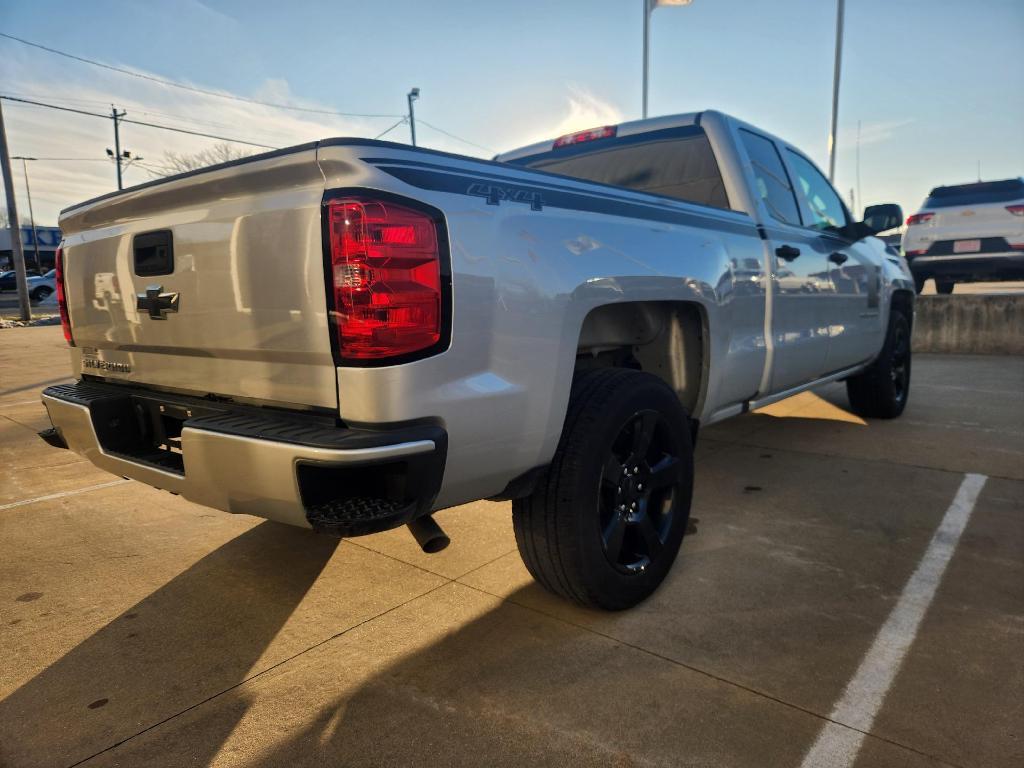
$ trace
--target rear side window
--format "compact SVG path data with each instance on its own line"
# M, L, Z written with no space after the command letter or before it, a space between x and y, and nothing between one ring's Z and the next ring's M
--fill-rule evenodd
M976 205L990 203L1004 203L1024 199L1024 177L997 181L938 187L931 191L923 206L925 209L959 206Z
M741 139L753 166L756 189L772 217L781 222L797 226L801 225L796 198L780 156L774 143L766 138L741 128L740 133Z
M660 139L635 141L628 136L589 151L575 146L571 155L565 150L558 150L517 161L529 167L581 179L667 196L690 202L728 209L729 203L720 171L709 141L701 128L685 128L685 136L677 128L665 132L676 136Z

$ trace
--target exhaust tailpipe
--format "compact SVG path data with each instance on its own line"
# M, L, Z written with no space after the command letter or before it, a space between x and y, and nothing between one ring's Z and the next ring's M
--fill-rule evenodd
M450 540L430 514L415 519L406 525L421 548L425 553L432 554L442 551L450 544Z

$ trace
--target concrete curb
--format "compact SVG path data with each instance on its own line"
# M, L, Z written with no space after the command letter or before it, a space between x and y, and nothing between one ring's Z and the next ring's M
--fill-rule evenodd
M914 352L969 354L1024 355L1024 296L1014 295L953 295L944 296L917 296L913 343Z

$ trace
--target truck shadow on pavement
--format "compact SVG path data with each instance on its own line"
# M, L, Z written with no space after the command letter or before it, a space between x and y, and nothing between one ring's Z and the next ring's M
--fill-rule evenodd
M266 521L216 549L98 631L0 702L0 720L4 731L0 746L0 765L69 765L94 755L242 682L249 675L337 548L338 540ZM193 754L197 765L209 762L200 747ZM234 724L223 722L225 739ZM260 666L266 668L280 659L270 659Z
M763 731L752 703L732 704L735 727L693 734L691 725L727 703L707 680L674 672L638 650L523 606L553 600L536 584L520 587L502 600L451 582L432 599L394 610L364 627L356 627L288 664L288 674L266 676L239 688L243 681L309 646L265 657L270 646L335 552L338 540L265 521L215 550L71 650L0 703L0 723L4 723L0 765L68 765L99 755L98 764L167 765L225 763L264 766L347 765L612 764L674 763L685 753L709 764L797 764L817 733L818 721L787 711ZM824 437L864 429L863 424L804 417L802 428ZM752 414L746 424L771 432L785 420ZM338 584L338 600L345 600L345 585Z

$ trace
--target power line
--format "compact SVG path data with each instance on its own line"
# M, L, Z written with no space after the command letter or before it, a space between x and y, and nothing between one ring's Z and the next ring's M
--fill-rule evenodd
M417 118L417 122L456 140L468 145L481 149L488 152L495 153L494 149L481 145L463 138L437 126L425 121L421 118Z
M144 108L135 108L130 101L126 106L135 114L147 115L168 118L182 122L215 127L216 128L227 128L231 127L229 123L218 122L160 112L151 111ZM63 95L51 94L41 95L32 93L8 92L8 95L28 99L48 99L58 101L63 103L100 105L105 107L110 104L110 99L85 99Z
M124 118L121 122L176 132L185 134L252 146L267 149L277 149L278 147L250 141L221 136L175 127Z
M209 138L268 149L275 149L278 147L245 140L232 138L176 127L125 118L121 118L121 122L128 123L207 138ZM12 102L60 110L90 116L110 119L110 115L104 114L63 106L56 105L8 95L0 94L0 98ZM419 118L418 122L453 139L489 152L494 153L493 149L465 139ZM398 121L374 138L378 139L402 124L408 119L403 115ZM180 119L170 115L166 115L174 119Z
M124 118L120 118L120 122L133 124L196 136L252 146L267 149L275 149L279 147L245 140L222 136L170 126ZM0 99L13 102L54 109L78 114L106 119L111 119L111 115L92 112L74 108L56 105L5 95L0 95Z
M233 94L208 90L118 67L69 53L5 33L0 32L1 37L60 56L123 74L150 81L163 85L214 97L275 108L306 113L345 117L370 118L399 118L406 119L404 115L385 113L352 113L303 107L260 100ZM494 149L471 141L420 119L420 123L457 141L493 153ZM389 127L384 133L391 132Z
M373 138L375 140L380 139L388 133L406 122L407 118L403 117L386 129Z
M105 69L163 85L214 97L271 107L307 113L349 117L374 118L394 118L400 115L387 113L349 113L330 110L309 108L260 100L196 87L135 71L118 67L56 49L5 33L0 32L1 37L63 57Z

